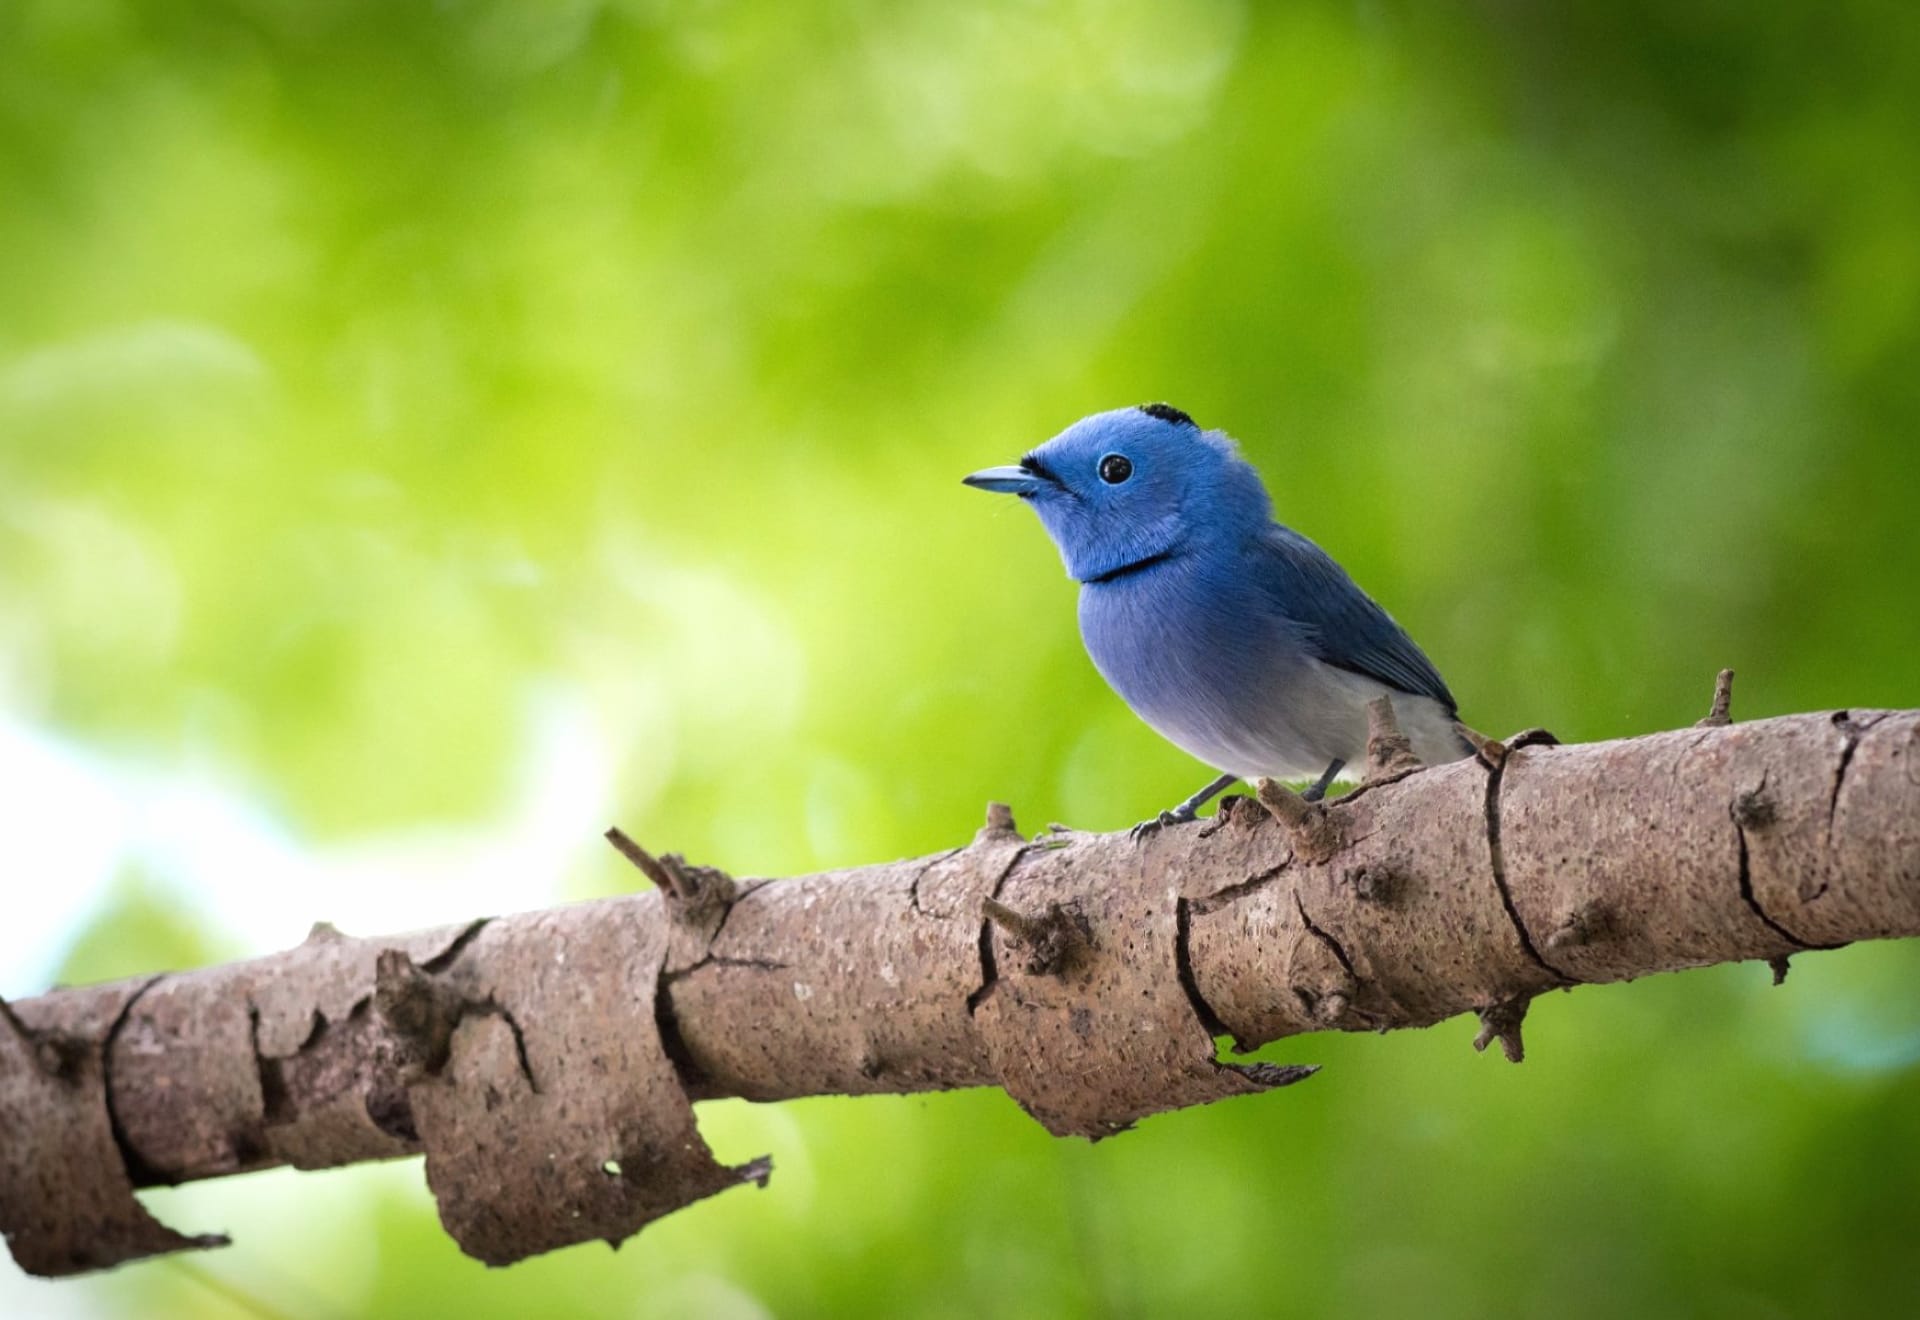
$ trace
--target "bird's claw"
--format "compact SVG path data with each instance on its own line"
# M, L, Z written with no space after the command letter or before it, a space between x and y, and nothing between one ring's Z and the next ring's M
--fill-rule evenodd
M1155 817L1144 820L1136 824L1130 831L1130 838L1137 842L1166 827L1184 823L1195 818L1195 813L1182 813L1176 810L1168 809L1161 812Z

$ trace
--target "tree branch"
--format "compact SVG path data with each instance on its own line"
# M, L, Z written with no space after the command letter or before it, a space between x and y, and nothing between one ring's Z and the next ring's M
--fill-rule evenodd
M1920 936L1920 711L1810 714L1732 726L1726 676L1701 726L1618 742L1562 747L1538 731L1500 742L1474 734L1478 758L1408 774L1388 711L1375 713L1373 779L1338 802L1318 806L1269 783L1209 821L1160 831L1144 842L1054 828L1028 841L1000 806L968 847L920 859L775 882L739 880L609 835L660 890L395 937L351 939L323 924L298 948L252 961L0 1004L0 1226L21 1266L40 1275L71 1273L226 1240L176 1234L149 1217L132 1190L283 1164L310 1169L421 1152L444 1225L467 1252L496 1265L592 1237L616 1242L658 1215L769 1171L765 1160L732 1169L715 1162L695 1128L692 1101L1001 1086L1053 1133L1100 1139L1156 1112L1295 1083L1313 1069L1219 1061L1216 1034L1242 1051L1300 1032L1421 1027L1470 1010L1515 1062L1527 1001L1545 990L1744 959L1770 962L1859 939Z

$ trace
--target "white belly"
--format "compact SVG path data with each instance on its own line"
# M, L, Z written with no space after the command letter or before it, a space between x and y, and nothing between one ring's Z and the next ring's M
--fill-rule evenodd
M1262 776L1284 779L1317 778L1336 758L1347 764L1341 778L1356 779L1365 766L1368 702L1384 694L1391 699L1397 721L1423 763L1438 764L1458 759L1469 752L1453 729L1453 718L1433 699L1398 691L1367 677L1310 660L1288 670L1282 691L1270 691L1257 701L1183 706L1179 711L1139 709L1144 720L1165 738L1205 763L1249 780Z
M1444 706L1431 698L1410 694L1315 658L1285 621L1273 617L1256 594L1243 604L1209 601L1204 609L1194 605L1207 588L1185 574L1165 573L1122 590L1083 589L1080 602L1081 633L1096 667L1129 706L1157 732L1206 764L1244 778L1317 778L1337 759L1357 775L1364 766L1369 701L1389 695L1401 728L1424 763L1439 764L1468 754ZM1220 627L1221 617L1245 621L1241 626Z

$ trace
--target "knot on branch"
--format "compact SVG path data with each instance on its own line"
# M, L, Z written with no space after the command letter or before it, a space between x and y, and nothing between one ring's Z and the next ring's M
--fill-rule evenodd
M664 895L670 915L676 920L696 925L732 903L739 892L733 878L722 869L690 863L679 853L668 853L656 858L618 827L611 827L604 834L610 844L640 870Z
M1531 1001L1532 995L1519 995L1477 1010L1481 1025L1473 1041L1474 1050L1482 1052L1497 1039L1508 1062L1517 1064L1524 1060L1524 1047L1522 1039L1522 1025Z
M461 998L439 980L417 966L403 949L387 948L377 954L373 1002L376 1013L399 1048L402 1073L411 1077L438 1074L450 1057L452 1036L466 1008Z
M1030 975L1062 975L1083 965L1093 951L1090 925L1077 905L1051 902L1039 917L1029 917L988 896L981 901L982 914L1028 951L1026 970Z
M1277 780L1261 777L1254 785L1258 800L1286 831L1295 855L1305 862L1325 861L1337 853L1343 844L1342 832L1336 820L1322 804L1310 802Z
M1588 899L1563 912L1544 938L1544 946L1551 951L1584 946L1602 937L1606 932L1612 920L1611 913L1604 904L1595 899Z
M1367 705L1368 730L1365 781L1368 785L1385 783L1401 779L1423 767L1413 749L1410 740L1398 725L1390 697L1383 695L1372 699Z
M1221 798L1219 805L1212 820L1203 827L1198 837L1205 839L1230 826L1248 828L1257 825L1267 818L1268 812L1258 809L1254 799L1241 794L1230 794Z
M1742 829L1759 829L1773 824L1776 818L1776 808L1772 798L1767 792L1764 778L1761 784L1752 789L1744 790L1736 796L1732 809L1734 821Z
M1292 898L1300 926L1288 959L1290 990L1301 1010L1311 1022L1329 1028L1345 1028L1355 1021L1371 1025L1372 1015L1356 1009L1355 1001L1361 991L1350 957L1336 935L1313 922L1297 889Z
M1328 1028L1340 1028L1346 1024L1353 1009L1351 992L1355 987L1350 977L1338 980L1339 988L1317 988L1303 984L1292 985L1291 990L1302 1010L1314 1021Z
M30 1052L34 1065L47 1077L65 1083L73 1082L93 1055L95 1047L91 1042L53 1030L37 1032L30 1030L17 1018L4 997L0 997L0 1027Z
M1405 877L1397 866L1382 861L1360 865L1347 871L1344 878L1359 901L1391 907L1402 895L1405 884Z

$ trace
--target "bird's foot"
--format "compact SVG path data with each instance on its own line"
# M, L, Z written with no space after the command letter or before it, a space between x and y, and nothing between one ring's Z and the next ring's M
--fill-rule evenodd
M1162 811L1155 817L1144 820L1136 824L1130 831L1130 837L1137 842L1167 827L1192 821L1197 818L1197 809L1183 806Z
M1344 760L1335 758L1328 766L1319 779L1300 794L1302 800L1309 803L1316 803L1322 800L1336 777L1345 764Z

